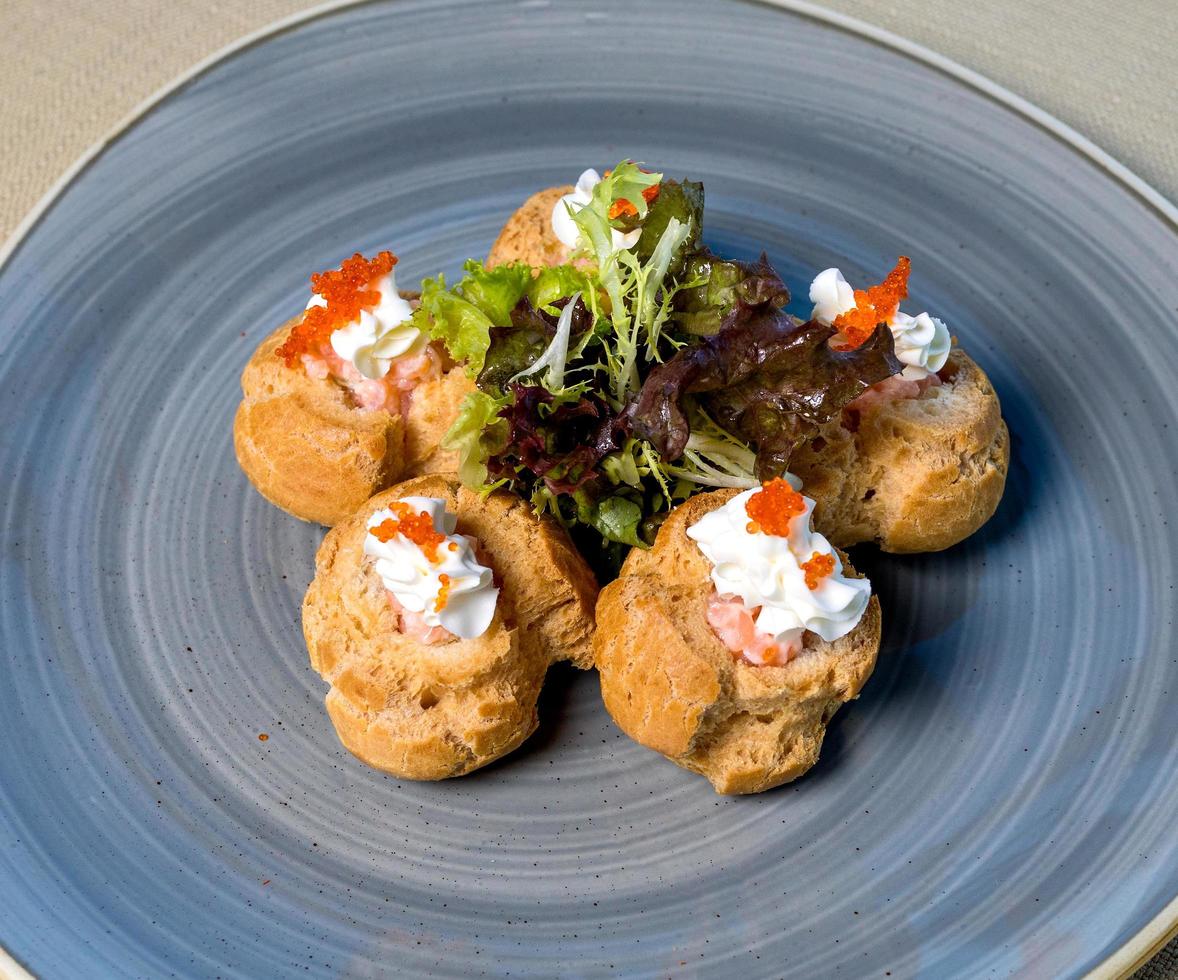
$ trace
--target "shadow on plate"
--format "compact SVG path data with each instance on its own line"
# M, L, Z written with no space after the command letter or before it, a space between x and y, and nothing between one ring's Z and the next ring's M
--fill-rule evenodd
M597 688L596 671L582 671L566 663L561 663L549 668L537 705L539 719L537 729L518 749L470 774L465 779L473 782L496 775L501 768L518 765L532 758L551 755L555 746L568 740L576 725L571 709L576 698L575 689L580 685L590 684L593 688L591 696L600 700Z

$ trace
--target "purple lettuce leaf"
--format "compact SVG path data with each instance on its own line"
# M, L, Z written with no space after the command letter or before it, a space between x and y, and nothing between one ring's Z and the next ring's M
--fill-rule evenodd
M831 419L869 387L901 371L889 329L881 323L868 341L854 350L834 350L828 342L836 330L813 320L804 323L767 304L752 308L741 305L730 314L721 330L653 369L627 412L636 435L651 442L666 461L681 459L692 431L684 399L694 396L722 427L748 441L757 450L757 476L763 479L778 475L786 468L794 448L816 428Z
M488 471L493 479L507 478L517 480L530 487L541 479L553 494L571 494L602 478L597 466L602 458L624 445L628 425L601 397L589 391L570 398L559 397L541 386L512 383L507 386L512 401L500 411L500 417L508 421L506 446L487 460Z

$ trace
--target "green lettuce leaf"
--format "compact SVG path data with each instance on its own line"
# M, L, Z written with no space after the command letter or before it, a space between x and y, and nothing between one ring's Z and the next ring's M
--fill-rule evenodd
M685 256L696 247L702 228L704 197L703 183L668 179L661 182L659 193L649 208L649 212L642 224L642 233L633 251L641 262L649 261L672 218L689 229L690 233L679 256ZM678 279L684 263L680 260L670 267L669 273Z
M468 375L475 377L483 367L492 327L509 325L511 312L525 292L531 280L531 270L526 264L514 263L488 269L476 260L468 260L464 266L465 276L456 286L448 288L443 275L422 282L420 307L413 315L414 324L430 337L443 343L453 358L463 364Z
M539 309L550 306L559 299L572 295L577 292L586 293L590 288L590 277L584 272L570 265L541 268L526 288L526 295L533 307Z
M643 509L639 504L625 496L615 494L593 502L578 500L578 517L583 523L595 528L605 540L632 546L643 546L638 536L639 527L643 519Z
M494 324L483 311L447 288L443 275L437 278L423 280L420 307L413 313L412 322L428 336L443 343L454 360L465 365L466 373L475 377L481 369L490 340L488 334Z
M467 394L454 422L441 440L441 447L449 451L456 451L459 457L457 472L462 483L473 489L486 488L488 475L486 462L490 455L502 449L507 438L508 422L498 414L508 402L508 398L496 398L480 390Z
M609 454L601 460L600 467L612 484L625 484L637 488L642 486L641 477L633 451L633 440L628 440L622 451Z
M592 315L579 297L573 302L566 300L561 309L551 306L537 309L526 295L511 313L511 327L492 327L484 365L476 380L478 388L497 395L530 366L537 364L557 333L563 314L571 309L568 339L578 343L571 351L566 347L566 353L575 359L592 338ZM546 379L544 385L555 392L563 386Z
M638 536L638 529L643 517L642 508L636 503L627 498L619 496L610 496L597 504L595 525L606 539L633 546L641 546Z
M500 394L513 376L537 360L551 341L556 330L551 315L538 311L526 297L512 313L512 327L492 327L484 364L475 381L479 388L491 394Z
M531 267L521 262L498 265L488 269L479 261L470 258L464 265L464 277L454 289L462 298L476 306L497 326L509 324L511 312L530 286L532 279Z

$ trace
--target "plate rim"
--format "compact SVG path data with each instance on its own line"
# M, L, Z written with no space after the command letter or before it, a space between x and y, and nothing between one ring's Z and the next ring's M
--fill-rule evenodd
M993 80L932 49L879 26L806 0L728 0L792 13L845 32L900 53L957 80L1026 119L1089 160L1130 191L1178 233L1178 206L1118 159L1060 119ZM349 8L397 0L323 0L305 9L266 24L217 49L182 72L144 99L76 159L38 200L0 246L0 275L63 194L114 144L158 106L225 61L290 30ZM1087 974L1088 980L1125 980L1178 936L1178 895L1174 896L1147 924ZM34 980L34 975L0 945L0 978L11 980Z

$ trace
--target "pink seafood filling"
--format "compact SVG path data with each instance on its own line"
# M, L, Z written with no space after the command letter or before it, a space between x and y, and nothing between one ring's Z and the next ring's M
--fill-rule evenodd
M921 380L912 380L896 374L870 387L861 395L846 406L847 409L860 412L893 401L916 398L928 390L941 384L941 379L933 372Z
M719 639L729 651L739 655L747 662L756 666L784 666L799 654L799 648L795 645L784 645L779 643L770 635L758 629L754 618L760 607L749 608L740 597L713 593L709 599L706 614L707 621Z
M386 375L379 379L369 379L360 374L353 364L339 357L329 345L323 345L318 356L304 353L301 357L307 376L320 380L333 376L346 384L359 408L367 410L383 410L402 415L407 412L413 391L424 382L442 377L442 357L433 346L426 346L420 353L402 356L393 360Z
M436 645L448 642L456 638L454 634L441 626L432 627L427 624L422 613L408 610L400 603L392 592L386 590L390 603L397 614L399 630L407 637L419 643L426 645Z

